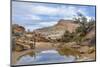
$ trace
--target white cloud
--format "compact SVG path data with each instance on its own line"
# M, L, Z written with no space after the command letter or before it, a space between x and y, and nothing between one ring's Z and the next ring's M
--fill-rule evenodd
M26 30L30 29L30 31L32 31L36 29L47 27L52 26L58 23L56 22L58 21L52 21L48 22L39 22L35 25L34 26L32 25L25 25Z
M56 7L45 6L43 5L39 6L41 5L36 5L36 7L35 5L33 9L32 7L33 14L37 14L44 15L52 16L49 18L53 17L54 16L58 16L59 18L57 19L69 19L74 18L72 17L78 13L76 12L79 12L85 15L86 15L85 9L78 8L73 6L68 6L64 5Z
M77 12L79 12L83 14L85 16L87 16L87 10L84 8L79 8Z
M33 13L37 14L48 15L57 15L59 12L59 8L50 7L41 5L42 6L35 6L33 9L32 7Z
M62 7L58 9L62 10L60 11L62 16L62 14L65 16L72 16L76 14L76 8L71 6L69 7L62 6Z
M45 27L52 26L58 23L57 21L52 21L48 22L40 22L39 24L42 26L47 26Z
M29 15L29 17L33 20L41 20L42 18L40 16L34 15Z
M60 10L61 10L61 13L60 14L62 15L63 19L72 19L75 14L76 16L77 11L75 7L69 6L71 7L66 7L62 6Z
M52 5L54 4L49 4L35 3L20 2L13 2L13 13L12 11L13 15L12 13L15 22L18 21L17 23L24 24L26 23L25 27L28 29L32 29L31 30L40 28L45 27L51 26L57 23L57 21L59 21L61 19L71 19L75 16L74 15L78 14L76 13L79 12L83 14L87 17L88 20L88 22L90 18L91 20L91 17L87 16L87 12L88 12L85 8L69 5L57 5L59 4L55 5L57 4ZM35 22L33 21L37 20L39 21ZM37 24L34 24L35 23Z
M33 19L35 19L33 18L37 19L37 20L42 18L43 17L35 16L34 15L46 15L49 17L47 18L51 18L54 19L52 18L53 16L55 20L55 18L58 19L56 18L61 19L70 19L74 16L72 15L76 15L77 12L81 12L82 14L86 15L85 7L83 10L83 8L79 8L76 6L71 6L63 5L59 5L55 6L57 5L53 6L52 4L47 4L37 3L39 4L35 3L31 3L21 2L15 2L17 3L13 2L13 5L17 6L13 8L17 8L17 7L25 11L23 12L22 10L22 13L20 9L21 14L23 14L24 12L25 16L27 12L29 15L33 15L33 16L30 17ZM16 9L17 13L19 12L17 10L19 9Z
M95 20L95 17L86 16L88 22L89 21L92 19Z

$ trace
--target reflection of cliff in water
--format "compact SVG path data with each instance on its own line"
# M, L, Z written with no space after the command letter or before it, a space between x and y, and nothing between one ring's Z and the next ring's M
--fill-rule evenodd
M37 64L48 63L52 63L65 62L74 62L77 58L79 56L79 52L73 49L65 47L60 47L62 48L58 48L50 50L46 50L38 52L33 50L24 54L20 56L19 57L17 60L17 64Z
M72 48L68 47L61 47L56 49L60 55L69 56L71 55L76 57L77 59L80 55L80 52Z
M35 57L34 58L36 57L36 52L34 50L30 50L32 51L26 52L26 53L22 55L17 58L17 61L21 59L22 57L27 55L31 57Z

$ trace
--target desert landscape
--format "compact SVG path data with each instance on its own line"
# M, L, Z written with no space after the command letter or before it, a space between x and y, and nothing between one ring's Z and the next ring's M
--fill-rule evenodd
M80 25L82 24L74 22L71 20L60 20L57 24L51 27L46 28L38 29L32 32L26 32L24 27L14 24L12 27L13 27L12 33L13 37L12 44L13 42L12 46L14 47L12 47L14 59L15 59L16 56L25 53L23 52L24 50L27 54L27 50L31 50L39 52L46 50L48 50L52 49L57 50L60 54L60 51L62 55L72 55L77 57L77 60L75 61L84 61L95 60L95 25L94 21L91 25L90 24L88 28L86 25L87 29L84 31L88 31L86 33L84 32L78 32L76 33L75 29L81 29L78 27L82 27ZM82 36L81 38L79 37ZM77 39L74 39L75 38Z
M35 29L31 28L32 29L30 32L30 29L26 30L26 27L22 25L17 23L13 23L12 26L12 49L11 47L12 53L12 65L19 65L36 64L54 63L72 62L90 61L95 61L96 59L96 30L96 23L95 19L92 18L88 20L87 17L82 14L83 13L78 12L77 14L77 18L76 16L70 20L71 19L63 19L63 18L58 20L57 23L51 26L39 28ZM34 25L33 26L34 28Z

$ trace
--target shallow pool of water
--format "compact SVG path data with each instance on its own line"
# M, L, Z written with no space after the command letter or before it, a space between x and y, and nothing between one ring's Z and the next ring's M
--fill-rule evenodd
M32 52L31 54L26 54L20 57L17 61L16 65L22 65L35 64L42 64L51 63L55 63L68 62L74 62L76 59L76 57L71 55L65 56L67 55L60 55L58 51L56 50L45 50L47 51L42 51L38 53L37 51L36 53Z

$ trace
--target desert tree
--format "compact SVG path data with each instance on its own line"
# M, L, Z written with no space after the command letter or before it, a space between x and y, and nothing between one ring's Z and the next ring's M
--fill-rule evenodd
M80 44L83 40L83 37L87 34L88 24L87 18L82 14L82 13L78 12L77 15L78 16L73 19L75 23L76 22L80 24L80 25L76 30L75 34L76 32L76 37L75 35L74 40L78 43L76 44Z

